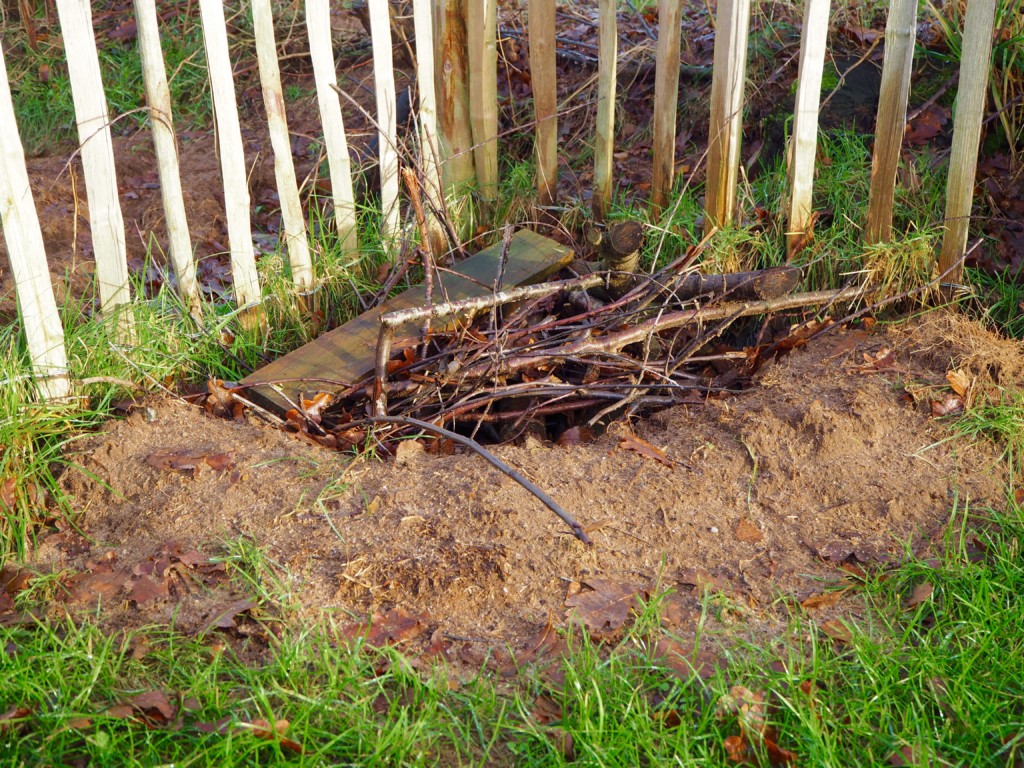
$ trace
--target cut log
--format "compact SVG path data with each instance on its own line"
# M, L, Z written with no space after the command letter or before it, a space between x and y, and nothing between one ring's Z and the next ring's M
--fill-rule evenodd
M764 270L718 275L706 275L694 272L684 278L674 295L682 301L699 297L715 298L724 297L737 301L750 300L766 300L778 298L790 293L797 287L801 274L799 268L791 266L781 266Z
M608 282L608 291L615 298L621 296L635 284L640 252L643 242L643 225L638 222L629 221L615 224L597 238L598 251L605 269L611 272Z

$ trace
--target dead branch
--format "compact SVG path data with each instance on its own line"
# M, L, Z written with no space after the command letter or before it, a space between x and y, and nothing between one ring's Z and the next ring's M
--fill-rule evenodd
M495 467L521 485L543 503L570 527L574 536L587 545L592 545L591 540L581 525L558 505L549 495L519 472L493 455L472 439L430 423L409 417L401 416L379 416L375 415L353 423L347 426L358 426L364 423L387 423L411 426L438 434L469 448L485 459Z
M497 361L489 360L463 367L460 373L465 377L470 378L486 374L505 376L521 369L536 365L539 359L552 360L616 353L627 345L642 341L650 335L684 325L773 312L842 301L854 301L863 294L865 288L857 286L836 291L810 292L761 301L743 303L729 302L711 306L678 311L656 316L634 326L598 337L583 338L555 348L547 348Z

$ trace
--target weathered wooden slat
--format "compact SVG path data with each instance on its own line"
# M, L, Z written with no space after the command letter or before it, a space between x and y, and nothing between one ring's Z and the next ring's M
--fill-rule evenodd
M373 371L380 315L394 310L421 307L426 304L425 288L419 286L412 288L253 373L240 383L249 387L249 398L261 406L281 413L291 406L269 387L278 381L283 391L294 400L299 392L325 391L332 392L354 383ZM533 283L545 279L570 261L573 254L568 248L528 230L521 230L512 237L502 282L504 288ZM498 243L461 262L456 268L457 274L439 273L434 276L434 301L453 300L490 294L498 271L502 245ZM396 342L395 349L401 349L403 345ZM316 379L330 379L332 383Z

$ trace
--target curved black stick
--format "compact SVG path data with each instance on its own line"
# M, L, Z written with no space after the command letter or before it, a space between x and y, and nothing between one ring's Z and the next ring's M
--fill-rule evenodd
M582 526L560 507L549 495L519 472L493 455L472 439L427 422L404 416L371 416L348 425L353 426L360 423L391 423L412 426L438 434L466 446L484 458L495 467L521 485L543 503L571 528L574 536L587 545L593 544Z

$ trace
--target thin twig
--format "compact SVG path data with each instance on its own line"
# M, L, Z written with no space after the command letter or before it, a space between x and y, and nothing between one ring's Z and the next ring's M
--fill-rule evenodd
M352 422L350 426L357 426L366 423L388 423L412 426L435 433L469 448L481 456L498 469L521 485L543 503L570 527L574 536L587 545L592 545L591 540L581 525L567 513L543 490L515 469L502 461L482 447L479 443L467 437L427 422L404 416L372 416L356 422Z

